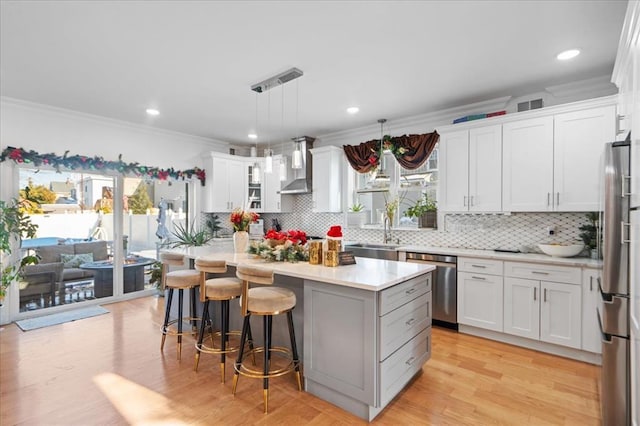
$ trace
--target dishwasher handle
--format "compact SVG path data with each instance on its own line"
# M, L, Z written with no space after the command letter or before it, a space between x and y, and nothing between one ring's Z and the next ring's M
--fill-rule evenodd
M432 254L423 253L408 252L406 255L406 261L412 260L419 261L438 262L442 262L455 265L457 264L457 256L438 255Z
M416 263L432 265L434 266L446 268L451 268L456 269L456 264L454 263L450 263L431 261L427 261L412 259L407 259L406 263Z

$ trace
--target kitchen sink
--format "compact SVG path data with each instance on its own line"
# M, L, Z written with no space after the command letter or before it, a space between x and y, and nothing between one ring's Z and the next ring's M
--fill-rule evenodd
M387 260L398 260L398 254L397 249L400 245L392 244L362 243L354 243L352 244L345 245L345 250L348 251L353 252L354 256Z

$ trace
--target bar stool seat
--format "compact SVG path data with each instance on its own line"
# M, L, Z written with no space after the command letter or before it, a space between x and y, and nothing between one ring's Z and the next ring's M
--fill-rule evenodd
M239 336L241 331L229 331L229 301L240 296L242 291L242 281L235 277L216 277L207 279L207 274L221 274L227 271L226 261L217 259L205 257L198 257L195 261L195 268L200 275L200 299L203 304L203 319L196 344L196 351L194 367L194 371L197 371L201 353L220 354L221 383L225 383L225 368L226 354L238 351L239 346L229 346L229 336L234 335ZM220 332L211 333L211 346L204 343L204 337L207 324L211 322L209 315L209 305L210 301L220 301ZM215 346L214 337L219 337L219 345Z
M286 288L270 286L274 283L273 271L247 265L239 264L236 268L236 274L243 282L240 304L244 319L240 347L237 359L234 365L234 375L232 392L235 396L239 375L252 378L262 378L263 384L264 413L268 412L269 382L270 378L281 376L294 371L297 379L298 390L302 390L300 366L295 337L292 312L296 304L296 297L294 292ZM287 348L272 345L272 316L286 313L291 347ZM263 315L263 328L264 346L251 348L246 352L244 343L250 331L250 319L252 315ZM263 365L261 370L255 366L255 355L258 351L263 353ZM285 365L278 365L272 362L272 355L277 355L285 360ZM253 366L247 365L245 360L251 354L254 358ZM259 287L249 288L250 283L261 284L270 287Z
M168 295L166 301L164 322L161 328L162 335L161 348L162 352L167 335L177 335L177 359L181 360L182 338L184 334L195 334L196 322L202 319L195 316L196 308L196 301L195 290L200 284L200 273L193 269L169 271L171 266L184 266L184 255L177 253L164 252L160 254L160 258L162 265L162 276L161 281L163 289L168 289ZM190 290L190 312L189 317L183 318L183 293L185 289ZM170 313L174 290L178 290L178 317L174 319L170 320ZM192 328L189 332L183 332L183 321L191 321ZM170 327L176 324L176 328Z

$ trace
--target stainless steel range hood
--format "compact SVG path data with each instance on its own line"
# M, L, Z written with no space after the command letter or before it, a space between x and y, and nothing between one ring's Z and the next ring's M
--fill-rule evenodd
M310 193L312 189L312 156L310 150L313 146L313 141L316 139L307 136L303 136L293 140L301 145L300 146L302 157L302 169L293 169L289 171L290 178L282 183L281 194L301 194Z

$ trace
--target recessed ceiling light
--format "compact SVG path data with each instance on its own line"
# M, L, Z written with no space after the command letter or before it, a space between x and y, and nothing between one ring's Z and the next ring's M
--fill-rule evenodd
M155 116L159 115L159 111L157 109L149 108L147 110L146 108L146 113L151 116Z
M248 138L253 140L257 139L258 135L254 133L250 133L246 136L248 136Z
M355 114L359 112L359 108L354 106L355 107L348 107L346 111L350 114Z
M566 60L571 59L579 55L580 54L580 50L576 49L572 49L561 52L557 55L557 59L560 60Z

